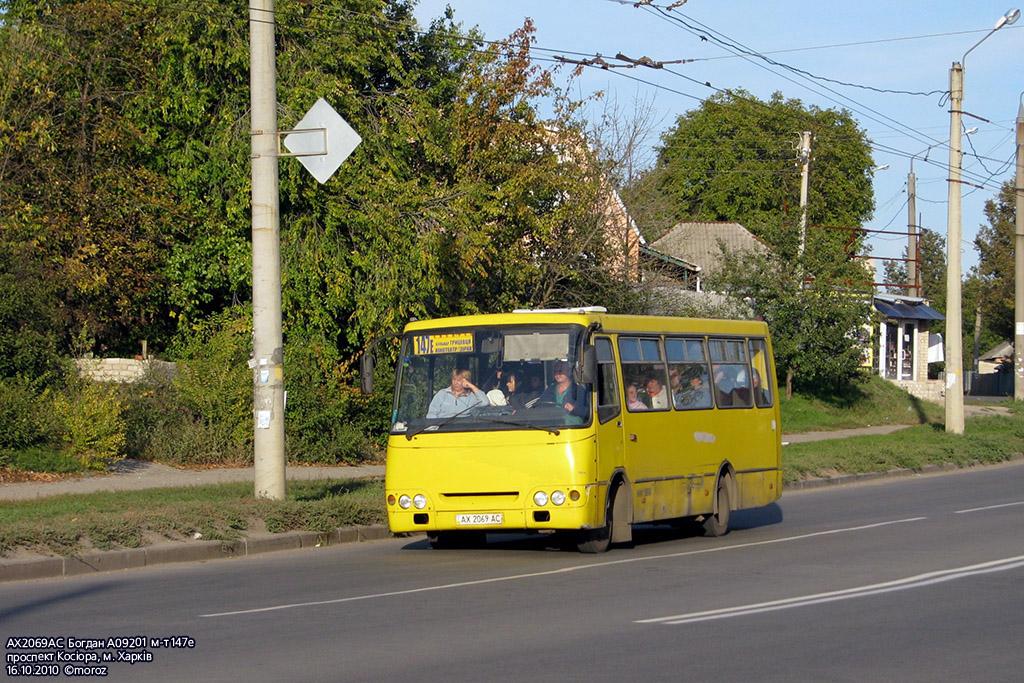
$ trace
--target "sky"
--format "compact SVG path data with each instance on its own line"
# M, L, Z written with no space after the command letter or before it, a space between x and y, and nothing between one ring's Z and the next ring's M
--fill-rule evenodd
M968 55L964 68L964 110L982 119L965 116L963 128L978 127L963 144L965 156L964 179L985 187L963 186L961 250L964 274L978 262L974 242L979 227L987 223L983 206L1014 173L1014 124L1024 88L1024 18L985 37L1008 8L1024 6L1024 0L861 0L854 2L787 0L690 0L670 13L706 33L708 28L753 52L828 79L880 89L924 92L949 90L949 67L982 38L984 42ZM531 17L536 26L535 57L544 58L559 54L647 56L657 61L691 59L696 61L671 67L675 72L720 88L743 88L763 100L778 91L807 105L848 109L873 142L875 164L888 167L874 172L875 215L864 227L892 231L907 231L907 181L911 157L915 156L917 207L922 227L947 235L947 171L950 122L948 102L938 94L927 96L886 93L805 77L754 58L742 59L710 40L705 41L654 10L618 0L420 0L415 15L424 27L449 5L466 28L477 26L488 40L501 40ZM649 69L606 71L589 67L573 86L578 97L599 91L627 112L638 102L651 103L655 123L649 142L653 151L662 132L715 91L666 71ZM874 257L901 257L908 239L899 235L875 234L869 239ZM673 0L654 0L665 9Z

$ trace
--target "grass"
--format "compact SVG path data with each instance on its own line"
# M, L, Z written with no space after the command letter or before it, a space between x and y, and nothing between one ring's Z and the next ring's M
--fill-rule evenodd
M876 376L872 376L851 386L841 395L817 397L795 393L789 401L783 397L780 406L784 433L799 433L813 431L827 431L850 428L894 424L937 424L943 420L943 408L936 404L914 398L895 385Z
M45 447L32 447L21 450L12 450L6 449L0 450L0 467L7 468L14 471L68 474L84 472L86 469L79 459L61 451Z
M383 485L379 480L349 481L290 482L287 500L276 502L253 498L251 482L184 488L153 489L129 492L113 492L49 497L30 501L6 503L0 507L0 554L9 554L17 549L66 555L91 549L135 548L162 538L170 539L189 538L198 532L205 540L227 540L237 538L253 528L274 532L297 530L327 532L342 526L384 522Z
M946 434L941 424L917 425L885 436L867 436L787 445L783 449L784 481L792 482L809 477L843 473L883 472L897 468L921 469L924 465L949 463L960 466L1003 462L1024 453L1024 414L1017 409L1011 416L988 416L972 418L966 421L964 435Z

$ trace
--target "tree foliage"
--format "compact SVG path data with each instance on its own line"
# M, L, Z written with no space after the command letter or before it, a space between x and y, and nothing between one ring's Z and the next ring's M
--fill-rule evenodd
M635 295L611 266L603 212L607 190L578 120L580 104L555 87L551 73L531 63L532 23L485 49L447 13L424 30L416 25L409 0L278 0L275 9L279 129L289 130L318 98L324 97L362 136L364 142L327 183L320 186L293 159L280 160L280 201L284 328L286 341L298 344L288 363L315 360L323 381L299 372L311 390L291 393L313 431L318 398L352 381L352 361L370 338L392 334L413 318L564 304L604 303L620 310L633 306ZM249 61L247 6L213 0L0 0L0 236L4 250L0 278L17 293L0 306L3 339L25 341L2 375L38 375L79 341L103 354L133 353L142 338L155 350L183 356L191 341L239 335L237 310L251 301ZM319 454L356 442L350 433L289 433L289 440ZM348 399L332 406L332 418L363 427L380 406ZM553 102L552 114L541 117L535 102ZM237 409L236 391L216 398Z
M988 225L981 226L974 243L979 255L977 274L981 291L979 298L984 325L997 339L1014 339L1015 275L1015 240L1016 198L1013 179L1004 183L996 197L985 202L985 209Z
M946 289L946 255L945 238L938 232L922 228L918 242L918 249L920 257L919 272L921 287L921 296L929 301L930 305L941 311L945 311ZM906 283L908 279L908 270L906 261L885 261L883 269L885 283ZM887 288L890 293L908 295L911 291L904 287L891 286ZM902 253L903 260L909 258L907 246Z
M826 394L839 390L857 375L867 343L866 328L871 323L870 286L866 284L861 266L855 262L840 263L830 270L821 267L815 280L806 280L785 255L774 252L764 256L752 254L723 254L724 267L711 284L735 297L749 300L756 314L767 322L771 333L778 377L785 383L789 396L795 387L811 394Z
M808 207L809 225L856 227L873 215L871 180L872 161L866 136L848 112L803 105L798 99L785 99L779 92L764 102L741 90L714 95L694 110L679 116L674 127L663 135L657 165L629 188L625 195L628 205L662 205L667 202L676 221L736 221L762 238L779 225L797 226L800 216L800 169L796 161L799 131L813 132ZM659 234L647 234L647 238L658 238Z

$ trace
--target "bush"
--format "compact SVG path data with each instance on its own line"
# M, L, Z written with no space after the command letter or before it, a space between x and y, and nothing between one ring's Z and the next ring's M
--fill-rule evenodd
M79 460L65 452L46 446L38 446L15 451L0 451L0 466L22 471L52 473L73 473L82 471L83 467Z
M125 408L116 386L90 382L81 382L60 393L54 394L52 401L54 414L60 418L64 428L63 440L67 451L79 459L83 466L100 470L110 463L125 457L126 425L123 415Z
M177 341L172 350L178 362L178 373L172 381L173 392L169 399L155 399L154 404L164 411L162 415L149 417L158 423L149 441L156 459L182 463L238 463L251 460L252 442L252 374L247 365L251 349L252 327L250 315L240 308L229 310L202 323Z
M300 338L290 337L286 345L285 377L288 394L286 418L286 434L289 459L299 462L328 464L360 462L368 459L374 450L373 435L382 433L386 426L390 397L385 389L378 391L372 396L363 396L355 386L358 382L353 372L344 372L345 365L335 346L323 338Z
M52 394L50 390L45 390L38 395L30 382L22 379L0 378L0 445L0 449L11 449L15 450L59 442L63 431L62 419L51 410Z

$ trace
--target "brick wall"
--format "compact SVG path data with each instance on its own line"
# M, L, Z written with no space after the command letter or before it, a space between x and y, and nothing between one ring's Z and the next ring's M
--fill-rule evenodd
M75 360L80 376L99 382L133 383L143 377L150 371L169 377L176 373L176 365L171 362L156 360L141 360L122 358L107 358L103 359L83 358Z
M899 381L890 380L913 396L919 399L941 404L944 402L944 385L942 380L910 381L903 380Z

